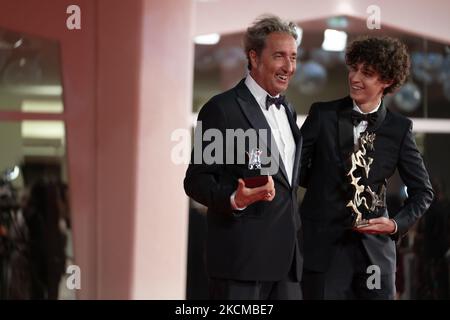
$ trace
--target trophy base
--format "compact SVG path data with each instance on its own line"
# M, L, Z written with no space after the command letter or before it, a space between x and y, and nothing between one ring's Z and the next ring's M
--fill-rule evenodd
M369 220L367 219L361 219L363 220L355 221L353 224L353 228L361 228L369 225Z
M243 179L247 188L254 188L259 187L265 185L268 181L268 176L253 176L255 177L251 177L243 178Z

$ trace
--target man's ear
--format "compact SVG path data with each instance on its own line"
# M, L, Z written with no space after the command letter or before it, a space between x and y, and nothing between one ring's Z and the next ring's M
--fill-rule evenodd
M259 58L255 50L250 50L249 53L250 63L252 67L252 69L257 67L257 66L259 62Z
M384 84L383 89L385 89L389 87L393 84L394 81L392 80L388 80L390 81L384 81L383 84L383 86Z

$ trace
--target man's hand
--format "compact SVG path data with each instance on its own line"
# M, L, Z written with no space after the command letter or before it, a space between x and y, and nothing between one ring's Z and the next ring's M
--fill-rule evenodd
M235 202L237 207L241 208L246 207L257 201L272 201L275 196L275 191L274 182L271 176L269 176L268 181L265 185L255 188L248 188L245 186L245 182L241 179L238 180L238 187L236 191L235 198Z
M380 217L378 218L370 219L368 225L363 227L355 228L353 228L353 230L361 233L374 234L390 234L394 232L395 230L395 224L392 220L385 217Z

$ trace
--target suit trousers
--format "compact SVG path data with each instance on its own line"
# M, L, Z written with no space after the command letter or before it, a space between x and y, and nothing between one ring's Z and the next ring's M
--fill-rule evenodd
M369 268L372 264L368 256L359 236L355 235L347 238L339 244L334 257L331 262L329 269L325 272L317 272L309 270L304 270L303 275L302 287L305 300L356 300L360 299L367 300L393 300L395 296L395 274L385 274L377 273L374 267Z
M213 278L209 278L209 291L210 299L219 300L302 300L302 293L300 283L297 277L297 262L298 249L295 247L290 269L286 277L279 281L247 281L227 279Z

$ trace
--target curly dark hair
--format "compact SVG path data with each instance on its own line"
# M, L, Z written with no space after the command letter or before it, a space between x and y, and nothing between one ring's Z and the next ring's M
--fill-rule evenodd
M350 66L362 63L366 67L370 67L379 74L381 81L393 81L392 85L386 88L383 93L384 95L393 92L403 84L409 75L410 63L410 58L406 47L402 42L395 38L387 37L372 37L364 36L358 38L351 42L346 51L346 64Z

